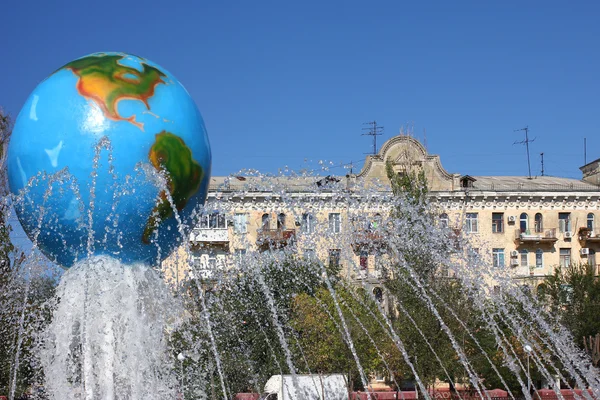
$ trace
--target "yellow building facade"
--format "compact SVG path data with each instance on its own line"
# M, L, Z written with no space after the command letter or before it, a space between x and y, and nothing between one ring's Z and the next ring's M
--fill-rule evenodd
M600 159L582 167L582 180L547 176L531 178L520 176L472 176L447 172L442 166L439 156L428 154L422 144L410 136L402 135L391 138L383 145L377 155L368 156L360 173L341 176L310 176L262 177L256 176L212 177L205 214L191 235L188 250L178 252L164 264L172 280L181 281L192 275L212 280L237 258L255 251L270 251L293 244L298 256L319 258L323 263L339 263L345 276L351 280L361 280L376 288L382 277L378 262L384 256L376 245L378 240L377 225L379 220L390 213L391 205L384 200L390 191L385 160L391 160L394 172L423 171L427 180L430 200L439 218L439 223L467 236L473 248L498 268L506 268L514 279L535 283L552 273L556 266L579 262L591 264L598 270L600 260L600 187Z

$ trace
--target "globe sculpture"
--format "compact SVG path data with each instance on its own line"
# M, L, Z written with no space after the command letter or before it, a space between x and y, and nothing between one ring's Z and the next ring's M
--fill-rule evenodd
M210 146L202 117L190 95L173 75L149 60L123 53L95 53L70 62L57 70L37 86L27 100L16 120L7 156L9 187L16 196L15 207L19 220L30 239L48 258L67 268L77 261L92 255L106 254L127 263L138 262L154 264L165 258L185 239L194 223L200 206L206 199L211 166Z

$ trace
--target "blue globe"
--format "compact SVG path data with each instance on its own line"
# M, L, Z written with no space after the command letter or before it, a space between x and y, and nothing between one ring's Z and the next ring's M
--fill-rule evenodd
M16 196L15 206L18 217L27 235L48 258L67 268L77 261L92 255L106 254L128 263L141 262L156 264L166 257L186 239L198 213L198 209L206 199L211 167L210 145L202 117L190 95L173 75L149 60L123 53L95 53L70 62L56 71L35 88L17 117L9 146L7 162L10 189Z

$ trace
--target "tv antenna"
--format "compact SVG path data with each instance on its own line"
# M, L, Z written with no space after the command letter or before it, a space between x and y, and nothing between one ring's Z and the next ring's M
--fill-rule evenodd
M542 153L544 152L540 153L541 159L541 176L544 176L544 153Z
M514 132L522 131L526 131L525 132L526 139L522 141L515 141L512 145L519 144L525 144L527 153L528 171L528 179L532 179L531 175L530 158L529 147L529 143L535 141L535 138L530 140L528 137L528 125L524 128L514 130Z
M362 125L369 125L368 127L361 129L364 131L368 131L368 132L361 135L362 136L372 136L373 138L373 151L372 155L376 155L377 153L377 147L376 140L377 136L381 136L384 128L383 126L378 126L375 120L371 122L367 122ZM368 154L370 153L365 153Z

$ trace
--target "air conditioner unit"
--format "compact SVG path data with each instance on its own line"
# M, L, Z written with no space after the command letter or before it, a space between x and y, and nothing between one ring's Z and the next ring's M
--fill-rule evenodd
M589 248L581 248L580 253L582 255L589 255Z
M512 259L510 263L511 266L518 266L519 264L519 260L517 259Z
M516 216L508 216L508 222L511 223L515 223L516 219Z
M572 238L572 233L570 232L564 232L564 238Z
M517 257L518 257L519 253L519 252L515 250L510 252L512 258Z

